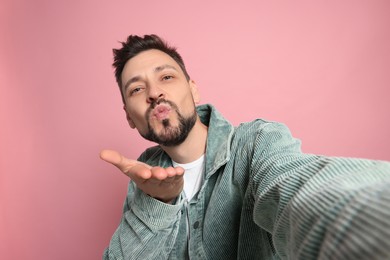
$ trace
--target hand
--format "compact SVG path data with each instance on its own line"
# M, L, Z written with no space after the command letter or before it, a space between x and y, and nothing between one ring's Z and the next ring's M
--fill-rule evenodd
M184 169L180 167L172 167L164 168L156 166L157 167L152 167L144 163L126 158L116 151L110 150L103 150L100 154L101 159L112 164L121 170L124 174L128 176L136 183L137 187L150 196L166 203L170 203L182 192L184 180L183 179Z

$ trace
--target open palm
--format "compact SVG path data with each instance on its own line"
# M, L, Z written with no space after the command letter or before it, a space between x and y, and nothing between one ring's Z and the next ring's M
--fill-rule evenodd
M153 167L138 161L129 159L120 154L119 152L111 150L103 150L100 154L101 159L112 164L121 170L124 174L128 176L136 183L137 187L150 196L167 203L169 203L177 197L182 192L184 180L183 179L184 169L180 167L172 167L164 168L157 166Z

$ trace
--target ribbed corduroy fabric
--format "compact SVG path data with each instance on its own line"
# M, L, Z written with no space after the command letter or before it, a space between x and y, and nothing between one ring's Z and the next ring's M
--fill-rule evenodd
M165 204L146 195L130 182L121 222L104 254L103 259L259 259L390 259L390 162L359 159L326 157L301 153L300 142L292 137L287 127L279 123L257 120L234 127L228 122L210 105L204 105L197 108L202 122L209 126L206 154L206 164L204 183L197 195L189 202L180 196L174 205ZM138 159L152 166L172 166L171 158L158 146L146 150Z

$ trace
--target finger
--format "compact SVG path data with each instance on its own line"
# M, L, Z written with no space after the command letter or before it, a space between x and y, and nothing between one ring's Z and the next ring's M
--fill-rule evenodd
M152 178L159 180L163 180L167 178L168 176L167 170L161 167L156 166L156 167L151 168Z
M151 167L148 165L142 163L138 163L132 167L126 172L124 173L127 175L133 180L137 183L140 183L151 178L152 176Z
M183 175L185 170L181 167L175 167L177 168L172 167L168 167L166 168L165 168L168 177L172 177L178 175Z
M175 182L176 181L182 179L183 179L183 178L185 171L184 169L180 167L176 167L175 169L176 173L174 177Z
M171 167L169 167L165 169L167 173L168 178L171 177L175 176L176 175L176 171L175 168Z
M174 168L176 172L176 176L178 176L183 175L185 171L184 168L183 168L179 166L180 167L176 167Z
M120 154L119 152L112 150L102 150L100 154L100 158L105 161L112 164L121 170L122 172L127 173L130 168L134 166L138 163L137 161L128 159Z

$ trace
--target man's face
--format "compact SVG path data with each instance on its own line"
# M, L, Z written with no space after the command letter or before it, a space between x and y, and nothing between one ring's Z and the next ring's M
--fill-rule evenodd
M121 76L122 84L122 92L125 98L125 106L124 106L129 124L132 128L136 128L143 137L150 140L166 146L170 146L177 145L184 141L196 121L197 116L196 114L195 105L199 100L196 86L192 80L188 81L180 67L170 56L158 50L153 50L155 49L142 52L128 61L125 66Z

